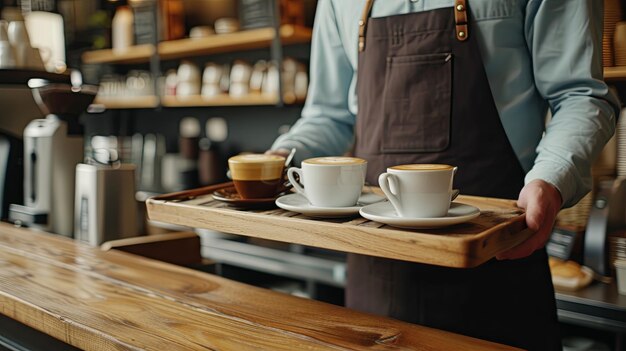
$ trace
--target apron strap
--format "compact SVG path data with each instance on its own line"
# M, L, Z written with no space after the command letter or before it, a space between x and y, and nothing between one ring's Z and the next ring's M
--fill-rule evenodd
M365 34L368 20L370 16L371 10L373 6L374 0L366 0L366 4L363 10L362 16L359 22L359 37L358 46L359 52L363 51L365 47Z
M454 7L455 22L456 26L455 25L456 36L459 41L465 41L469 37L468 28L467 11L467 7L466 0L456 0L456 3Z
M463 41L467 40L469 36L467 14L467 7L466 0L457 0L454 6L455 26L456 37L459 41ZM361 20L359 20L359 30L358 49L360 53L365 50L365 36L367 27L367 23L373 6L374 0L367 0L362 14Z

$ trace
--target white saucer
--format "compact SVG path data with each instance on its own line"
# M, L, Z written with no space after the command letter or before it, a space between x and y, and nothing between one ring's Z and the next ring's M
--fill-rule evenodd
M398 216L394 208L390 202L382 202L369 205L361 208L360 215L370 220L390 225L395 227L411 229L427 229L448 226L465 222L477 217L480 215L480 210L476 207L460 203L452 202L448 213L446 217L426 218L406 218Z
M356 206L346 207L319 207L311 205L305 197L298 193L294 193L279 197L275 202L277 206L283 209L303 214L308 216L322 218L336 218L347 217L357 215L363 206L368 205L385 200L384 197L371 193L363 193L359 198Z

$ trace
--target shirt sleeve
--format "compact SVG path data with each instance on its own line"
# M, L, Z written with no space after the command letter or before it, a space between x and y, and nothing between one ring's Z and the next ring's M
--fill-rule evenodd
M340 35L333 6L331 0L319 0L317 8L311 47L311 76L307 99L300 118L292 127L290 131L280 136L272 145L272 149L285 148L296 148L295 162L299 162L310 157L334 155L342 155L352 146L355 117L349 110L349 90L354 71L347 57Z
M574 205L590 190L592 184L591 165L615 131L616 116L619 112L619 101L609 90L603 79L601 52L603 16L602 2L594 0L531 0L528 4L525 28L527 41L533 60L533 72L537 89L549 104L552 114L544 135L537 148L538 155L532 168L526 175L525 182L542 179L556 186L562 196L565 208Z

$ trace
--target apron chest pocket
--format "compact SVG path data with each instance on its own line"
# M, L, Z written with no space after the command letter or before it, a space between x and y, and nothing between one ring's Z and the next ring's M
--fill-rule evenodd
M387 57L384 97L384 131L381 153L391 153L440 152L448 148L450 141L450 134L452 78L452 53L439 53L435 54L400 56L393 56Z

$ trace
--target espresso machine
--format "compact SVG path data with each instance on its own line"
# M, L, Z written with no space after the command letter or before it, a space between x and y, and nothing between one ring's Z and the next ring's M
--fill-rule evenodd
M80 116L94 100L98 87L89 85L51 84L45 81L39 81L30 85L35 101L46 117L42 119L35 119L26 126L23 136L24 146L24 205L11 204L9 211L9 220L18 224L70 237L73 235L74 212L75 166L83 160L83 132L78 120Z

